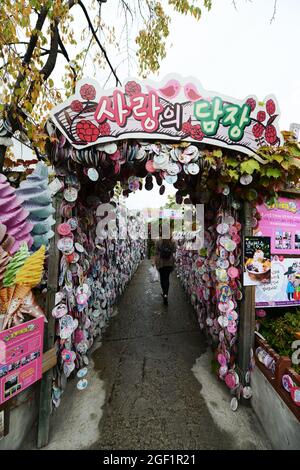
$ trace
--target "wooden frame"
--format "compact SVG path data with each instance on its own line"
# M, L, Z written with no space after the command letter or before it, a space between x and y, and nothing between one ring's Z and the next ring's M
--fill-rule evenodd
M272 373L264 364L259 361L256 355L255 356L256 365L263 374L274 389L299 421L300 421L300 407L295 404L292 399L289 393L283 388L282 383L282 375L289 375L295 384L300 387L300 375L295 372L292 367L291 358L284 356L279 356L271 347L266 341L255 335L255 349L261 347L274 359L275 363L275 371L274 376Z

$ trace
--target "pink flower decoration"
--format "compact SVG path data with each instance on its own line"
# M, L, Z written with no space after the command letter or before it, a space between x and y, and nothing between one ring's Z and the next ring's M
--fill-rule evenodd
M137 83L134 81L130 81L126 83L125 88L125 93L129 96L133 96L137 94L141 93L141 86Z
M100 124L99 127L100 135L105 136L106 136L110 135L111 129L109 124L107 123L102 123L104 124Z
M93 100L96 96L96 90L93 85L85 84L80 89L80 94L83 99L88 100Z
M74 100L73 102L72 100L71 107L72 111L76 112L80 112L83 108L83 103L78 100Z

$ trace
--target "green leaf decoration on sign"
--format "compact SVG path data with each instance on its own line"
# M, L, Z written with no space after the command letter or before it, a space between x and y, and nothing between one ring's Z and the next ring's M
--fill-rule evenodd
M249 160L242 163L241 164L241 172L244 173L251 174L256 170L260 170L260 166L258 162L254 159L249 159Z

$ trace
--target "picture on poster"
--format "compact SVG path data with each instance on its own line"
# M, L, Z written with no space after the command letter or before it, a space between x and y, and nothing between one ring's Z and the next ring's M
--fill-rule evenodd
M256 307L283 307L300 305L300 258L285 258L282 256L275 255L271 257L271 283L266 285L261 285L256 288L255 299Z
M244 238L244 277L243 275L244 286L255 286L267 284L271 282L271 241L270 237L262 237L250 236Z
M266 202L258 206L257 209L260 215L260 218L257 229L255 231L254 235L259 236L271 236L271 250L272 254L295 255L295 254L300 255L300 232L299 228L300 224L300 200L297 200L280 197L274 202L270 203Z

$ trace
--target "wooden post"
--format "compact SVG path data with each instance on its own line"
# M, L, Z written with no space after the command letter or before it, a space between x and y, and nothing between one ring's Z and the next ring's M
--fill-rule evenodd
M61 221L60 209L61 203L61 195L60 193L54 198L55 218L55 236L50 240L48 270L48 281L46 301L46 305L45 309L48 322L45 326L44 345L44 351L47 351L53 347L55 336L55 320L51 314L52 310L55 305L55 296L58 286L59 271L60 255L56 245L59 239L57 231L57 226ZM52 369L50 369L42 377L40 393L39 415L38 430L37 447L40 448L48 444L51 407L52 377Z
M243 290L243 298L241 303L239 325L238 350L238 365L241 375L241 381L244 386L245 384L245 376L247 371L249 370L251 354L251 350L254 345L255 319L255 286L246 286ZM253 232L252 229L252 208L249 202L245 202L244 207L243 236L251 236ZM249 400L243 400L242 402L249 405ZM244 252L243 254L242 263L244 258Z

